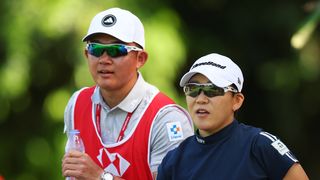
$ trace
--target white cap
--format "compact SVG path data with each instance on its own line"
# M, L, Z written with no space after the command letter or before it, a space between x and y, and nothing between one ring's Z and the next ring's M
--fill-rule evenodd
M89 36L97 33L101 33L110 35L122 41L127 43L134 42L145 48L144 27L139 18L130 12L119 8L113 8L106 10L99 13L92 19L87 35L83 39L83 41L87 41Z
M234 83L240 93L241 92L243 85L244 80L242 72L240 68L229 58L225 56L220 55L220 54L213 53L208 55L207 55L200 58L193 64L189 71L182 78L180 82L180 86L182 87L189 81L192 76L198 73L199 73L205 76L215 85L219 87L226 87Z

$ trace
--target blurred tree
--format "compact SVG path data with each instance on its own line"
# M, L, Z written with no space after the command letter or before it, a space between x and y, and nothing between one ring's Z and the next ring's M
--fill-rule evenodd
M146 36L146 46L149 53L149 59L145 67L141 70L147 81L156 85L185 107L184 97L178 83L181 77L196 59L208 53L215 52L227 55L239 63L243 70L245 78L244 92L246 97L245 106L239 114L239 120L251 124L262 127L271 132L280 136L298 157L311 179L320 179L318 171L320 159L318 155L320 145L317 136L320 97L316 91L320 85L320 54L319 27L320 5L319 1L255 1L251 0L237 1L216 0L190 1L149 1L145 0L127 1L103 1L59 0L55 1L33 0L1 0L0 5L0 173L5 179L27 180L46 179L52 180L63 179L61 175L61 161L64 151L65 136L63 132L63 110L70 96L78 88L93 85L83 54L84 43L80 40L86 32L92 17L98 12L111 7L116 6L131 10L141 18L145 26Z

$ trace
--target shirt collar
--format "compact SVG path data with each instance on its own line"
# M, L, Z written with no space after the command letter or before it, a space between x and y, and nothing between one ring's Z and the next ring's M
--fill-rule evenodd
M118 105L111 109L119 108L127 112L133 112L139 104L143 98L146 93L146 83L142 76L142 75L139 71L138 74L138 78L135 84L129 93ZM98 85L95 89L91 99L95 105L100 103L103 107L108 107L106 108L110 109L106 103L104 101L100 92L100 88Z
M227 126L223 128L223 129L216 133L206 137L201 137L199 133L199 129L196 130L195 137L197 142L201 144L212 144L216 142L221 141L223 139L230 137L238 125L240 123L236 120L233 120L233 122Z

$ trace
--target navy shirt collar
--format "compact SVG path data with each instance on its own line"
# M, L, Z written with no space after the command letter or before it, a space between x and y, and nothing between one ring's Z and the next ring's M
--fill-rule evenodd
M199 129L196 130L195 137L197 142L201 144L212 144L218 141L221 141L222 139L230 137L238 125L240 123L236 120L233 120L233 122L227 126L223 128L223 129L216 133L206 137L201 137L199 133Z

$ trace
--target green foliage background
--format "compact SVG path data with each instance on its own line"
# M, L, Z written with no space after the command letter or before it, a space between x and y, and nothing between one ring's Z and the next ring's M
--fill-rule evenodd
M0 7L0 175L9 180L63 179L61 172L61 159L64 153L65 136L63 132L63 113L65 105L73 92L81 87L93 85L83 54L84 45L81 41L87 30L90 20L97 12L116 6L130 10L140 17L145 26L146 36L146 48L149 53L149 60L141 70L146 80L155 85L185 107L184 97L178 83L181 77L196 59L209 53L216 52L228 56L241 66L245 77L244 93L246 97L245 103L238 115L240 121L259 127L279 136L297 156L311 179L319 179L320 155L320 142L318 138L320 96L317 92L320 88L320 30L319 26L320 10L320 2L291 0L274 1L266 0L259 1L249 0L238 1L234 0L201 0L197 1L187 0L183 1L175 0L150 1L144 0L94 0L90 1L78 0L1 0Z

